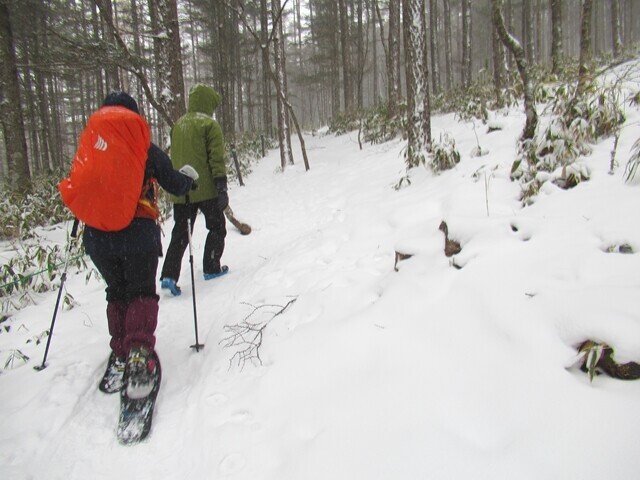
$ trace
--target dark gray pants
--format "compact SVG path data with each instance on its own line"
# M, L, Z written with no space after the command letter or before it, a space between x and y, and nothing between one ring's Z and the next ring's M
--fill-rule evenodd
M202 212L205 219L205 223L208 233L206 238L203 256L203 273L219 273L221 268L221 258L224 251L226 232L226 223L224 212L218 208L217 199L213 199L190 204L174 204L173 210L175 223L172 231L170 244L167 250L160 278L170 278L178 281L180 274L182 259L188 244L188 232L189 224L194 223L198 212Z

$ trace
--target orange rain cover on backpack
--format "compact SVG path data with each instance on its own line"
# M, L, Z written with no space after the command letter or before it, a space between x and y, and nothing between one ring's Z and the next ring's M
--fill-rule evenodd
M124 107L116 106L107 106L101 108L91 116L79 139L78 149L71 168L70 176L60 182L58 188L65 204L79 220L92 227L105 231L118 231L128 226L133 219L142 189L148 149L150 145L150 131L146 121L138 114Z

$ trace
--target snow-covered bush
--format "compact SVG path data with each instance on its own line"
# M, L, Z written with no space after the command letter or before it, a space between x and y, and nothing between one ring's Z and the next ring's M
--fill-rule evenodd
M593 81L586 87L581 95L577 95L575 83L548 84L537 89L537 98L549 101L542 117L548 120L540 124L535 138L521 142L517 159L512 166L511 179L518 179L523 185L523 201L528 204L539 186L533 186L533 180L540 184L539 172L556 172L560 171L568 173L548 176L542 182L550 180L564 188L570 188L590 177L580 168L569 168L579 157L591 154L591 144L601 138L616 134L626 119L623 109L623 92L620 79L612 84Z
M58 183L65 176L60 170L33 179L31 192L24 194L14 189L11 185L5 184L1 186L0 205L0 239L23 238L31 236L32 229L41 226L52 225L73 218L62 202L57 187Z
M635 143L632 149L632 153L630 158L626 166L625 171L625 180L630 181L634 179L639 165L640 165L640 138Z
M360 128L361 120L361 113L357 112L342 112L333 118L329 126L329 133L337 135L342 135L351 131L357 130Z
M366 112L363 117L361 130L363 139L366 143L377 144L383 143L391 140L402 134L404 130L404 122L402 117L390 117L387 103L381 103L376 107L374 107ZM404 105L399 109L404 113Z
M60 245L49 246L40 241L34 233L34 238L28 242L15 243L12 248L18 252L0 267L0 311L4 313L19 309L35 302L34 295L54 289L59 284L58 280L62 273L65 260L67 247ZM77 241L72 244L72 250L68 252L69 266L82 270L87 270L88 266L82 247L82 242ZM63 304L71 306L74 300L67 293L63 300ZM87 279L94 273L93 269L87 273Z
M451 169L460 162L460 153L457 151L455 141L450 135L445 133L440 136L439 142L432 142L431 160L430 164L432 169L435 173Z
M240 168L240 172L243 177L248 176L251 172L253 163L262 157L263 147L265 152L270 149L277 148L277 142L271 137L254 132L245 132L237 135L236 142L226 141L227 155L227 170L229 173L229 181L237 177L237 173L234 177L236 169L231 151L232 145L234 146Z

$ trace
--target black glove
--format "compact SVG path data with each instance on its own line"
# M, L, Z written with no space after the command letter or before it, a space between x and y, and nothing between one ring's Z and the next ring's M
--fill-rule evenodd
M221 211L225 209L229 205L229 200L227 192L227 177L218 177L214 178L214 182L218 195L217 203L218 207Z
M217 204L218 208L222 211L224 211L229 204L229 200L227 192L219 192L217 200Z

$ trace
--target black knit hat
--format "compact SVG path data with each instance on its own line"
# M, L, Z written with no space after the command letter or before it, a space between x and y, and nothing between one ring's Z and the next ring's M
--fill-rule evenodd
M103 102L103 106L121 106L126 108L139 114L139 111L137 103L130 95L122 91L115 91L108 94Z

